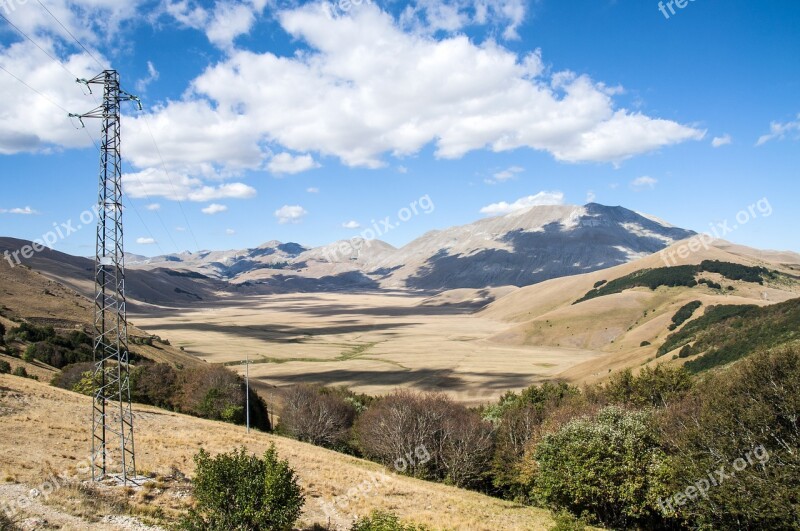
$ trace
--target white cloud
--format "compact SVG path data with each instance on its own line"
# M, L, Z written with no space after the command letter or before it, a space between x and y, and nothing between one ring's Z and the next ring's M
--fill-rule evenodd
M563 204L564 198L564 193L557 191L543 191L533 195L527 196L519 199L512 203L502 202L491 204L480 209L480 213L487 215L494 216L507 214L530 208L534 206L555 205L559 205Z
M300 223L308 213L303 207L296 205L293 206L285 205L274 212L275 217L277 218L280 224L286 224L291 223L293 224Z
M233 229L226 229L226 235L235 235L236 233L237 232Z
M125 174L123 176L123 185L126 194L133 198L142 198L163 197L171 200L182 201L207 202L212 200L227 199L248 199L256 196L257 192L253 187L240 183L227 183L215 185L207 185L204 180L175 171L167 172L151 168L141 172Z
M732 143L732 138L730 134L726 134L720 137L714 137L712 141L712 145L715 149Z
M147 67L148 73L146 77L141 79L136 82L136 90L141 93L145 92L150 84L158 80L160 75L151 61L147 61Z
M354 220L352 220L342 224L342 227L348 229L357 229L361 227L360 223Z
M145 208L149 211L157 211L161 209L161 205L158 203L150 203L152 204L148 204Z
M38 212L27 205L26 207L22 208L0 209L0 213L12 214L19 215L31 215L38 214Z
M596 195L594 191L588 191L586 197L586 203L594 203L596 200Z
M219 204L213 203L201 210L204 214L213 215L227 211L229 207Z
M274 156L269 162L267 166L270 172L277 174L296 174L316 168L321 166L317 163L311 155L294 156L289 153L284 152Z
M407 174L409 170L408 169L407 167L401 165L397 167L397 172L401 174Z
M658 181L657 179L647 176L642 176L633 180L630 184L632 188L636 190L651 189L655 188Z
M441 31L452 32L460 31L469 26L480 25L489 25L501 28L503 38L509 40L515 40L519 38L517 30L524 20L526 15L526 0L417 0L409 3L403 12L400 20L404 26L415 31L431 34Z
M179 226L175 228L176 233L177 232L185 232L186 230L186 228L181 226Z
M518 174L524 172L524 168L517 166L513 166L507 169L497 172L493 174L492 178L484 180L488 184L496 184L504 182L513 179L515 179Z
M146 237L141 237L137 238L136 243L142 245L152 245L157 243L157 242L154 238Z
M796 121L791 121L784 123L776 122L772 122L770 126L770 133L761 136L755 145L760 146L772 140L783 140L790 134L794 133L793 139L800 139L800 114L798 114Z
M258 16L262 13L267 2L266 0L220 0L215 3L213 10L207 9L192 0L171 0L166 3L165 11L183 25L203 31L211 43L220 48L230 50L233 46L234 40L239 36L248 34L252 28Z
M561 72L548 74L539 52L521 56L490 40L479 44L460 34L439 39L403 30L397 21L374 5L365 5L346 16L331 17L324 4L309 4L277 13L280 24L305 50L301 53L285 56L236 50L195 79L181 101L173 101L150 114L150 122L168 168L192 174L214 170L235 173L247 169L262 170L273 152L266 143L293 152L336 156L348 166L376 168L385 165L384 155L410 156L432 143L439 158L458 158L471 151L485 149L501 152L525 147L551 153L557 160L569 162L616 162L680 142L702 139L705 131L616 107L613 97L618 92L583 75ZM142 118L127 119L128 142L126 152L137 168L153 167L159 163Z
M316 194L320 192L319 188L315 187L310 187L306 189L307 193L309 193Z

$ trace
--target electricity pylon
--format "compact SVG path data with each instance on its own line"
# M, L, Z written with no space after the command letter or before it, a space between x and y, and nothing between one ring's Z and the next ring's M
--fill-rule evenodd
M121 157L120 102L133 101L141 105L138 98L121 90L118 71L106 70L91 80L77 80L91 89L91 85L103 85L104 94L101 106L83 115L69 115L78 119L97 118L102 119L95 271L94 366L93 374L95 386L92 421L92 477L95 482L112 478L125 484L136 481L133 419L130 396L129 361L126 312Z

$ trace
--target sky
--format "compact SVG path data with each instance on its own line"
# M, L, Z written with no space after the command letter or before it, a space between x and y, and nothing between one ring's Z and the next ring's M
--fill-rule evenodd
M540 204L617 204L681 226L758 248L800 251L795 231L800 219L800 1L678 0L663 2L648 0L337 0L325 3L276 0L0 0L0 235L34 240L62 230L51 246L68 254L93 255L92 208L97 196L99 120L68 118L97 108L102 87L89 91L74 79L90 79L108 67L118 70L124 90L141 98L143 110L123 102L122 141L126 251L150 256L187 250L248 248L273 240L316 246L374 231L382 239L398 247L425 233Z

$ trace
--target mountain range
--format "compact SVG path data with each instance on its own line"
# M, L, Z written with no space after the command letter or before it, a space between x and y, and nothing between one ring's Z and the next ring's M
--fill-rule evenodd
M154 257L127 255L127 265L131 270L176 271L183 275L194 275L195 280L218 281L259 291L320 291L358 289L388 289L438 291L460 288L477 288L507 286L526 286L554 278L591 272L623 264L659 251L677 241L693 236L695 232L675 227L659 219L623 208L592 203L582 206L565 205L537 206L502 216L487 218L466 225L431 231L400 248L379 240L366 240L359 237L309 249L301 244L272 241L255 248L242 250L186 252Z

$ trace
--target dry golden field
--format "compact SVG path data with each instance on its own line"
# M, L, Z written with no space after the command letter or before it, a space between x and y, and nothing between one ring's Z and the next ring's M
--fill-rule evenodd
M379 465L292 440L261 433L246 434L242 427L180 415L145 406L134 405L138 472L152 475L154 480L143 488L128 492L120 488L106 488L90 497L73 487L61 489L48 497L34 499L36 507L23 512L22 517L45 516L66 530L101 529L134 529L103 518L127 513L149 522L159 523L157 508L172 519L187 508L189 501L186 482L173 479L177 471L191 476L193 468L192 456L202 447L212 453L228 451L243 445L251 452L260 454L274 442L281 457L288 460L299 476L307 500L301 522L303 527L330 522L336 529L347 529L351 520L347 511L325 512L321 505L350 492L349 514L364 515L375 509L391 510L406 520L426 524L436 529L481 530L529 530L548 529L553 523L548 512L506 502L467 491L397 475ZM90 451L88 419L91 409L91 398L18 377L1 375L0 383L0 501L8 501L11 493L18 495L40 486L53 474L77 474L78 479L87 479L78 469ZM363 494L354 495L351 489L360 487Z

